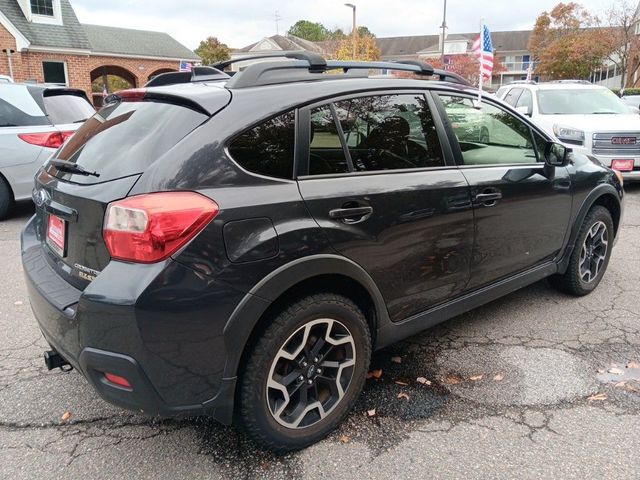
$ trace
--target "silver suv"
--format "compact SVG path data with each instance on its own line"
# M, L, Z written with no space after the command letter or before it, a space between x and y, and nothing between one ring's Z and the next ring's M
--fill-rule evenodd
M35 172L65 140L71 136L84 121L95 113L84 91L72 88L6 83L0 83L0 220L6 217L16 201L26 200L30 198Z

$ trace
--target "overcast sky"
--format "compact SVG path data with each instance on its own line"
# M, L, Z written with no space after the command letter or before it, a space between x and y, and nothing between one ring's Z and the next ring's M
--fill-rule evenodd
M231 47L239 48L276 33L275 11L280 15L279 30L282 35L299 19L319 21L329 28L339 27L348 32L351 27L351 10L343 5L346 0L291 1L273 0L70 0L81 22L167 32L191 49L196 48L200 40L208 36L216 36ZM377 37L427 34L435 34L442 21L443 0L351 0L357 7L358 24L367 26ZM463 33L478 30L479 18L484 15L487 25L493 30L531 29L536 17L545 9L549 10L560 0L487 0L483 1L465 0L448 0L447 22L450 33ZM615 0L577 0L593 12L602 11Z

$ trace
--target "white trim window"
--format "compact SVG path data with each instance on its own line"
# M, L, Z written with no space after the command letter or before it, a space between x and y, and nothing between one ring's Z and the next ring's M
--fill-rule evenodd
M44 83L53 84L61 84L67 86L69 85L68 76L67 63L63 61L44 60L42 63Z
M28 19L34 23L58 25L63 25L60 0L27 0L30 15Z

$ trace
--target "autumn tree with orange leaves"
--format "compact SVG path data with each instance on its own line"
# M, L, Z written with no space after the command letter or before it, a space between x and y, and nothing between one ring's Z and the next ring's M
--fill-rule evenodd
M640 68L640 36L636 34L636 26L635 5L628 0L616 0L605 13L605 24L607 28L607 34L603 40L607 42L610 48L608 59L617 66L617 71L621 73L621 81L620 86L623 90L627 85L628 78L633 76Z
M593 71L601 67L611 50L611 45L606 36L608 29L598 26L598 19L577 3L558 3L550 12L544 12L537 18L530 41L529 48L536 63L535 73L553 79L587 79Z

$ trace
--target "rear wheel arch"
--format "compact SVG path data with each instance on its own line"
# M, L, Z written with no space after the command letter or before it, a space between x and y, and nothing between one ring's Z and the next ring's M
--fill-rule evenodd
M369 326L373 344L375 345L376 333L383 323L390 321L383 298L372 279L360 266L345 258L335 255L317 255L292 262L275 271L254 287L232 314L224 329L225 344L227 345L227 362L224 373L225 377L235 377L241 371L243 363L260 333L266 329L271 319L291 301L314 292L336 293L349 298L361 309L367 320Z
M0 221L8 214L12 207L15 202L15 196L12 188L9 182L5 176L0 172Z

